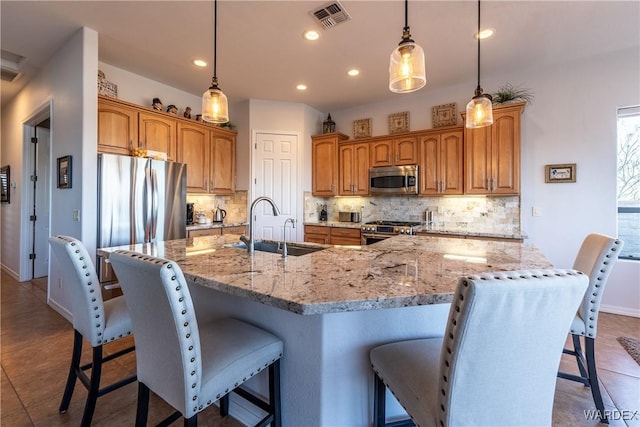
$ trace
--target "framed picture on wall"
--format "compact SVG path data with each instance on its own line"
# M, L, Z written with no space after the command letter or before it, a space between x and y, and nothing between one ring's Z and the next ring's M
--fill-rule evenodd
M545 165L545 183L565 183L576 182L576 164L554 164L550 165Z
M57 188L66 189L72 188L72 156L68 155L69 156L64 156L57 159Z
M0 201L2 203L10 203L10 167L11 166L7 165L0 168L0 182L1 186L0 188L1 192Z
M371 137L371 118L367 118L365 119L361 119L353 121L354 127L354 139Z

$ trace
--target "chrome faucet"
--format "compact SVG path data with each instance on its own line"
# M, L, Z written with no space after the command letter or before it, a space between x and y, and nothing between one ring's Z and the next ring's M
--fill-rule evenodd
M287 242L286 237L287 223L291 222L292 226L292 229L295 229L295 219L293 218L287 218L284 223L283 240L283 250L282 254L283 258L287 257L288 253L287 252Z
M248 252L253 254L254 250L254 240L253 236L254 224L254 213L253 215L255 205L261 201L266 201L271 204L274 216L278 216L280 212L274 201L270 197L262 196L255 199L250 206L249 227L249 238L243 235L240 236L240 240L244 242L247 246Z

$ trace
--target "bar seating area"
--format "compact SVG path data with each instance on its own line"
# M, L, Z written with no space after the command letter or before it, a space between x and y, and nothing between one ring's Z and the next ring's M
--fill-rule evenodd
M59 399L65 384L74 334L68 322L46 305L46 285L37 281L19 283L2 270L1 305L0 309L2 324L2 406L0 424L29 426L42 425L57 426L80 425L87 391L79 386L66 414L58 414ZM608 410L638 407L633 397L640 386L640 375L638 365L617 341L617 337L631 335L640 329L640 319L600 312L596 352L603 399ZM590 389L579 383L558 379L554 402L552 426L578 425L592 427L601 425L597 418L584 420L583 408L594 408ZM96 408L92 423L97 426L132 425L136 415L137 384L130 384L115 392L103 396ZM112 379L134 374L136 370L135 353L129 353L106 367L103 376ZM221 418L217 407L213 406L206 409L200 417L204 425L219 427L241 427L240 423L231 418ZM149 424L156 424L174 412L173 408L152 393L150 400ZM111 354L134 343L132 336L104 346L105 354ZM577 373L575 361L568 358L560 363L563 370ZM40 355L26 370L23 365L23 361L35 354ZM610 426L625 426L624 421L611 419ZM91 354L85 350L82 358L90 360Z

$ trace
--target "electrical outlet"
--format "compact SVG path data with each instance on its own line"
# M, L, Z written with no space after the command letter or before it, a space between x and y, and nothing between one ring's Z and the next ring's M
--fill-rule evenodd
M532 216L537 217L538 217L542 216L542 212L540 207L534 206L532 208Z
M59 278L58 281L58 285L59 289L62 289L62 278Z
M72 215L72 219L77 222L80 221L80 211L78 209L74 209Z

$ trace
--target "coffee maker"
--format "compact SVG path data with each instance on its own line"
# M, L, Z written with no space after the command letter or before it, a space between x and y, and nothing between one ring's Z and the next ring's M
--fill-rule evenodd
M194 222L194 203L187 203L187 207L186 214L187 215L186 220L186 224L191 226Z

